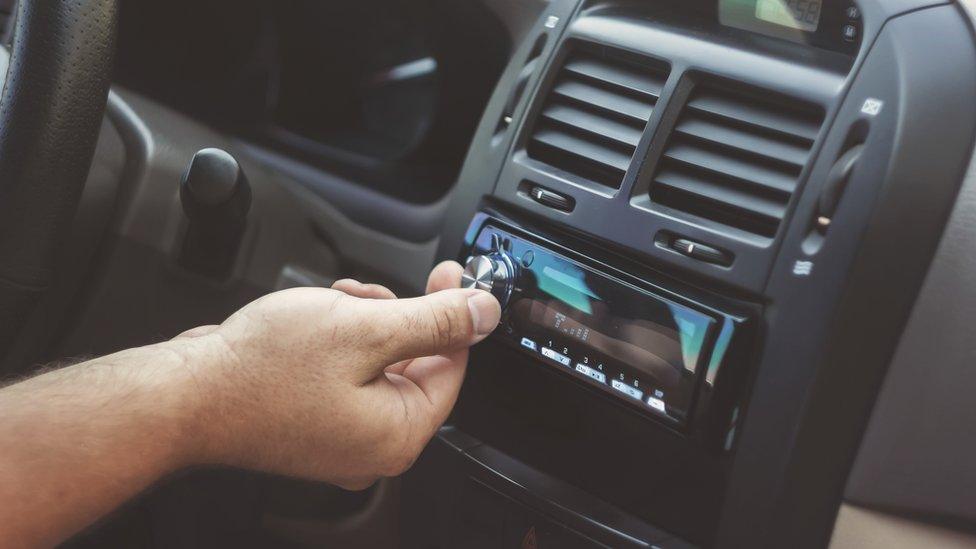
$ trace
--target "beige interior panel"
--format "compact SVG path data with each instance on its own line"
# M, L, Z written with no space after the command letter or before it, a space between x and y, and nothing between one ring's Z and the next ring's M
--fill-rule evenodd
M952 530L845 504L840 510L830 545L831 549L853 549L874 548L897 549L937 548L944 549L965 549L976 548L976 535Z

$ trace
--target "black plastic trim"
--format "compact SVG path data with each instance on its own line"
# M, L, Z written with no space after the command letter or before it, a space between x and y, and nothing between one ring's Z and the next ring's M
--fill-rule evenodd
M859 168L855 171L823 245L811 255L802 245L813 229L820 199L816 187L803 197L765 292L771 301L767 343L747 414L733 471L718 542L722 547L740 547L762 539L764 546L821 547L828 541L845 483L880 384L943 230L971 154L976 128L976 112L971 93L976 87L976 54L972 32L954 5L921 10L895 18L886 25L861 68L838 119L848 125L867 119L871 126ZM825 161L818 169L828 171L847 145L848 126L838 124L823 150ZM862 112L866 98L882 99L884 107L876 116ZM932 63L933 56L953 63Z
M469 474L486 485L555 521L610 547L619 548L657 548L674 547L683 542L635 517L624 512L564 482L526 465L498 450L481 442L452 426L446 426L438 435L439 441L461 454L466 461Z

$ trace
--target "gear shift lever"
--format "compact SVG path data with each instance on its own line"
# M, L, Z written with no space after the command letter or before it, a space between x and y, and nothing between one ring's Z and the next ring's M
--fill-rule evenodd
M180 194L183 209L188 221L178 261L183 268L202 275L221 280L226 279L231 273L244 233L252 196L248 181L240 165L232 155L220 149L208 148L196 153L181 181Z

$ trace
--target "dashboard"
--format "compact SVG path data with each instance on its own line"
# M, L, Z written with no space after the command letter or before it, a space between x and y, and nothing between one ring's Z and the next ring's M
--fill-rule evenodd
M109 171L131 177L96 286L81 302L58 356L100 355L221 318L266 291L354 277L388 285L401 296L421 291L432 263L452 258L465 266L464 285L491 291L505 306L497 332L473 349L464 386L453 415L409 473L364 496L272 485L263 522L301 546L387 545L392 531L404 548L564 547L840 547L833 529L866 509L971 532L976 521L971 351L965 331L976 319L972 242L976 181L976 44L970 0L620 0L279 2L129 0L123 5L118 82L132 90L113 94L108 110L121 135L100 147L126 153ZM183 228L176 182L197 149L217 146L234 153L254 186L254 204L243 245L228 280L204 280L173 265ZM261 500L250 487L267 481L247 478L239 501ZM167 509L196 527L195 509ZM322 515L338 509L366 508L364 516ZM100 210L86 216L109 223Z
M510 63L486 111L451 200L438 254L465 262L467 284L496 292L506 311L497 334L476 350L458 408L440 439L449 457L429 458L457 479L441 492L417 486L417 497L434 508L449 502L441 518L452 525L440 539L440 546L508 546L499 524L542 524L552 546L674 547L697 546L825 546L875 397L971 159L976 113L970 95L976 81L972 29L957 6L931 2L748 0L657 2L584 0L551 3ZM958 59L951 64L930 63L931 56Z

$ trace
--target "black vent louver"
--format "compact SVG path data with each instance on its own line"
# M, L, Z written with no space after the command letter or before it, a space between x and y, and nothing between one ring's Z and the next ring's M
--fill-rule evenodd
M651 200L664 206L769 238L774 236L784 217L825 116L820 108L768 94L712 85L699 85L693 92L679 117L663 153L650 189Z
M570 53L557 74L528 141L527 150L529 157L569 173L614 189L619 189L668 76L668 66L647 60L636 60L614 52L593 52L578 50Z

